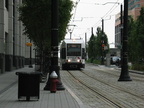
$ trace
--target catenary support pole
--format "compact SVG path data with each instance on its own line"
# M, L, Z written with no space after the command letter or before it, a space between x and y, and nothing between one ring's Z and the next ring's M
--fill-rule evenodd
M104 19L102 19L102 32L101 43L101 47L103 47L102 44L104 44ZM102 53L100 54L102 54L101 57L101 65L104 65L104 50L101 48Z
M50 74L54 71L57 73L59 82L57 84L57 90L65 90L65 89L62 84L60 76L60 72L58 71L60 71L60 67L58 65L58 1L60 0L51 0L51 23L52 21L51 26L51 62L50 71L47 83L45 87L44 86L44 90L50 90Z
M120 62L121 66L120 64L121 67L123 62L122 63L123 59L122 55L123 56L122 54L123 50L122 48L123 38L123 5L121 3L120 10L120 21L121 19L120 24L121 28L120 29L120 34L121 38L120 36L121 40L121 64Z
M121 72L120 79L119 77L118 81L132 81L129 75L128 66L128 54L127 47L128 49L127 45L128 41L128 35L127 37L128 33L128 0L124 0L124 25L123 36L123 40L122 45L123 43L122 48L122 61Z

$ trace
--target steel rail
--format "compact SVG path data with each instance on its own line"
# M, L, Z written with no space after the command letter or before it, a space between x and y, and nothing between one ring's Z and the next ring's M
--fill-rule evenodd
M77 78L69 71L68 72L73 78L86 87L93 92L100 96L100 100L101 99L106 102L112 105L112 107L117 108L124 108L124 106L119 103L118 103L111 99L102 94L100 91L97 91L93 88L92 88Z
M90 75L83 71L79 71L86 75L95 80L103 83L114 88L122 91L130 94L134 96L143 100L144 100L144 97L141 97L136 94L132 93L132 91L127 89L126 91L123 87L120 87L113 84L110 84L101 80L100 81L97 77L96 79L95 77Z

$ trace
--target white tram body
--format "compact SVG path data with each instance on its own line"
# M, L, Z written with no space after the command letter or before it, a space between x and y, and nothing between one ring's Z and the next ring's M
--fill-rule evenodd
M86 55L85 50L85 44L83 40L81 39L65 39L62 43L60 48L60 52L61 66L63 70L68 69L76 69L85 68L85 53Z

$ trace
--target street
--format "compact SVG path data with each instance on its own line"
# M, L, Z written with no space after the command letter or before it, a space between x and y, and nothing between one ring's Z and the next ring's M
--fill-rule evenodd
M144 106L144 74L142 74L130 73L130 74L132 81L124 82L126 81L118 81L118 80L120 73L120 69L115 66L107 67L100 65L86 64L86 65L85 69L79 70L60 70L61 78L61 80L66 90L62 91L57 91L57 92L53 94L48 91L44 91L43 89L45 86L46 82L44 83L40 83L40 99L37 101L32 98L28 101L22 100L18 101L18 87L17 76L15 75L15 71L9 72L5 74L0 75L1 83L0 81L1 86L0 91L0 108L143 108ZM26 67L25 68L17 70L17 72L29 72L34 71L34 68L30 68Z
M135 73L130 73L130 75L133 81L127 82L124 81L120 82L118 80L120 73L120 69L110 68L103 66L98 66L87 64L86 63L86 68L82 70L79 71L77 70L61 71L61 75L63 83L70 89L74 92L74 93L83 103L91 108L118 108L143 108L144 106L144 81L144 75L134 74Z

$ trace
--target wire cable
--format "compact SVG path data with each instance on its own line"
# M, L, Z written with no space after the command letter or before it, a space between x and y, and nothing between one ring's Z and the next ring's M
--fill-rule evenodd
M105 17L110 16L110 15L118 6L119 5L115 6L119 1L120 0L116 0L118 1L116 2L115 3L112 7L102 18L96 22L97 23L92 26L93 27L97 27L95 26L99 25L100 22L101 24L101 19L104 19Z

